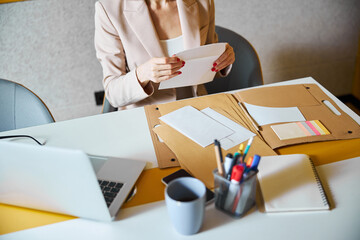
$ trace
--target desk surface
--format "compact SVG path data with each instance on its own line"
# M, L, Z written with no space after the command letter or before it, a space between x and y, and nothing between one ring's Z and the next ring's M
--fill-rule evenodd
M0 135L27 134L46 140L46 145L68 148L81 149L89 154L127 158L147 161L148 170L144 172L146 183L143 189L147 189L152 184L158 184L158 194L146 194L147 197L138 196L136 202L145 203L162 200L163 187L160 183L160 179L175 169L169 170L150 169L158 166L143 108L139 108L130 110L99 115L17 130L0 133ZM360 156L360 139L325 142L298 145L278 149L279 154L302 153L309 154L317 165L354 157ZM0 234L12 232L52 223L68 220L72 217L9 206L0 205L0 218L2 223L0 227ZM120 212L122 220L118 223L127 225L139 218L143 219L145 224L150 226L155 223L149 217L149 223L146 216L148 212L157 216L164 216L164 202L158 202L141 206L125 209ZM346 112L360 125L360 118L334 96L321 86L324 91ZM305 78L265 86L311 83L318 83L311 78ZM256 211L245 218L231 223L231 226L250 220L254 215L255 219L260 217L260 212ZM219 218L216 210L210 210L209 219L212 214L215 218ZM67 221L73 225L82 219ZM134 213L139 217L127 217L129 213ZM219 217L225 223L231 221L224 217ZM215 229L221 229L214 225ZM150 207L151 211L145 210ZM154 197L148 199L150 195ZM140 213L144 212L144 217ZM97 225L101 223L92 223Z
M153 239L153 235L158 239L202 239L206 240L213 239L221 239L225 237L229 239L285 239L314 240L322 239L331 240L346 239L353 240L360 239L359 219L358 215L360 211L360 189L355 187L344 187L360 181L360 176L357 172L360 168L360 158L343 161L317 167L321 179L331 190L331 203L336 207L330 211L319 211L296 213L276 213L270 214L262 213L254 208L245 216L240 219L235 219L216 210L212 204L206 208L204 224L201 230L198 234L190 236L183 236L175 232L169 220L166 207L163 201L125 209L119 215L117 221L110 223L102 223L81 219L76 219L59 223L31 229L11 234L0 236L0 239L10 240L15 239L57 240L70 239L84 239L88 240L109 239Z

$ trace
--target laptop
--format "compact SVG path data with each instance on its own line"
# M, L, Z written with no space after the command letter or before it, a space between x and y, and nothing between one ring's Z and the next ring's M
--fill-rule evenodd
M99 158L92 159L82 151L10 142L0 140L0 203L48 211L101 221L110 221L114 220L120 208L134 187L135 183L145 166L147 162L126 159L112 158L103 159ZM96 164L99 171L95 171L92 163Z

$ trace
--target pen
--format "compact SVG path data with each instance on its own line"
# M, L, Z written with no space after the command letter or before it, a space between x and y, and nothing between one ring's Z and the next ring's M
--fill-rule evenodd
M225 175L223 164L222 165L223 161L222 156L220 143L219 141L215 139L214 142L214 146L216 158L218 168L218 172L220 176L225 177L224 175Z
M244 152L243 159L244 162L246 162L246 159L245 158L251 146L253 139L253 137L251 137L250 140L249 140Z
M241 156L239 152L236 152L233 157L231 164L229 173L227 175L227 179L230 180L231 178L232 171L234 166L237 164L238 160Z
M240 144L238 151L239 155L240 153L239 161L236 162L238 163L243 163L243 155L242 157L243 153L243 150L244 144Z
M247 163L247 168L245 169L244 178L247 179L251 176L254 174L250 174L249 176L249 172L251 172L251 171L256 173L258 171L258 167L261 157L258 155L254 155L254 157L250 157L248 162Z
M250 169L256 171L258 167L261 157L258 155L254 155L253 160L251 164Z
M227 210L231 210L236 196L238 191L240 191L239 189L240 181L241 181L244 170L245 169L243 165L235 165L232 170L231 179L231 181L226 198L224 208Z
M241 154L243 154L243 149L244 145L242 142L239 147L238 152Z
M233 159L233 155L230 153L228 153L225 158L224 167L225 173L227 177L230 173L231 174L232 165Z
M246 165L247 169L251 169L250 168L253 162L253 157L249 157L248 162L247 160Z

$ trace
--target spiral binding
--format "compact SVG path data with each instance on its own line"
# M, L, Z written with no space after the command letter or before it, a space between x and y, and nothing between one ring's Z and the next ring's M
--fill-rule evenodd
M324 206L328 206L329 208L329 202L325 192L322 184L316 169L314 164L312 160L310 158L310 163L312 167L317 184L321 195Z

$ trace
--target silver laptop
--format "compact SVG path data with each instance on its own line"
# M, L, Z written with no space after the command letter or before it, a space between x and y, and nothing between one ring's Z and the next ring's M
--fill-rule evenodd
M100 159L91 160L84 152L77 150L73 150L0 141L0 202L2 203L47 211L71 215L101 221L112 221L133 188L135 183L145 166L146 162L141 161L113 158L109 158L103 161ZM96 164L99 169L96 173L92 162Z

